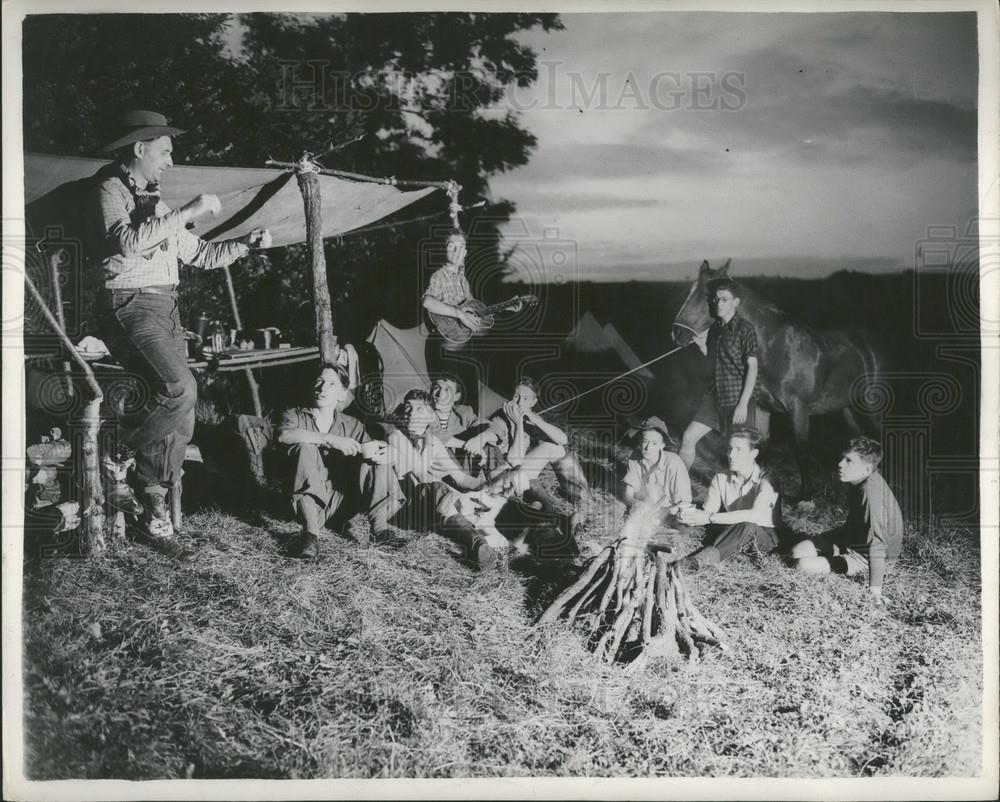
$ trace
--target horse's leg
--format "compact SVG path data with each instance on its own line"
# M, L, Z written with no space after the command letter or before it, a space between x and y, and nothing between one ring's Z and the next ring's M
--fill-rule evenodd
M755 412L756 429L760 432L761 436L765 441L769 439L770 420L771 412L758 405Z
M847 425L852 435L857 436L862 434L862 430L854 413L850 407L844 407L842 410L842 414Z
M813 493L810 486L808 460L809 416L808 409L803 401L795 401L790 408L790 414L794 437L795 445L794 449L800 473L800 499L809 499Z

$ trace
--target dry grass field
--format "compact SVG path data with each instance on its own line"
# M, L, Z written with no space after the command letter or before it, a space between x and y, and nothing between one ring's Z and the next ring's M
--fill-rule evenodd
M104 559L44 558L26 564L24 605L27 772L31 778L234 778L566 776L859 777L878 775L965 776L979 774L982 682L979 546L977 531L910 521L902 557L886 581L887 607L870 604L863 579L797 576L776 556L748 557L685 577L697 608L727 631L730 647L678 665L652 660L637 670L601 664L586 650L583 638L562 623L536 628L538 613L579 569L511 563L492 574L476 574L458 560L457 547L435 534L415 533L405 544L364 546L330 534L316 563L285 558L282 547L296 526L276 511L239 517L211 509L188 516L183 538L199 547L200 559L182 568L145 549L120 544ZM622 517L621 507L602 489L589 512L581 542L585 554L615 539ZM786 506L786 518L799 532L822 528L841 517L836 490L827 488L812 508ZM673 536L679 553L695 544L692 532Z

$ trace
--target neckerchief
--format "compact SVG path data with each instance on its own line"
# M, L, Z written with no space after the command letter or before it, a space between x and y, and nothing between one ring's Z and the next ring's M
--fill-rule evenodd
M159 184L152 182L148 182L143 190L139 188L134 177L125 164L120 164L118 176L132 196L135 205L135 209L132 216L134 223L140 224L155 216L157 206L161 199L161 190ZM165 251L170 247L166 238L151 250L159 249ZM147 259L152 258L152 253L142 255Z

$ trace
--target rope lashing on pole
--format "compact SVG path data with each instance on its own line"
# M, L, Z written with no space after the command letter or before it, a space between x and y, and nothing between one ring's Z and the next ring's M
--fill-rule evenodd
M397 179L393 177L382 177L322 167L307 153L299 162L280 161L269 158L264 162L268 166L295 170L299 172L305 171L362 182L401 187L433 187L447 191L453 186L459 186L453 181L428 181Z

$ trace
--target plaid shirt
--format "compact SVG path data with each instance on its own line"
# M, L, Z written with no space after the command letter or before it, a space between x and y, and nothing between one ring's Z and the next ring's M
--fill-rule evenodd
M455 306L472 297L471 289L465 274L464 266L460 266L458 270L453 270L448 266L444 266L435 271L430 280L424 295L434 298L446 304Z
M737 314L726 324L718 318L710 328L708 338L708 350L713 362L714 372L714 396L717 407L728 407L737 405L741 396L746 375L748 358L758 358L758 341L753 325ZM758 388L756 381L751 396L751 401L757 398Z
M150 185L143 189L138 188L132 175L124 165L116 164L105 169L88 207L88 224L91 231L93 252L100 263L105 288L126 289L177 284L179 279L179 262L205 269L222 267L250 253L247 244L233 240L217 243L207 243L186 229L178 211L172 211L161 201L156 185Z

